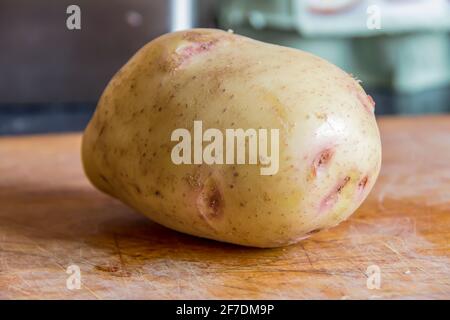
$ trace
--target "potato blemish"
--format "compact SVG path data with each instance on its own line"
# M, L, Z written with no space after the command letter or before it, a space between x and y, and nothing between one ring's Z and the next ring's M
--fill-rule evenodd
M368 176L366 175L358 182L357 189L357 196L359 200L363 195L368 182Z
M224 203L223 197L218 185L213 178L209 177L204 183L196 200L197 209L201 216L208 221L209 219L216 218L220 217L223 213L223 209Z
M327 167L334 154L334 150L330 148L326 148L318 153L314 158L311 167L311 175L312 177L316 177L318 173Z
M217 43L217 39L211 39L213 40L194 42L189 42L181 45L175 50L176 62L176 68L181 66L185 66L193 57L207 52L211 50Z
M333 208L337 202L340 194L344 188L348 183L351 180L349 176L346 176L345 178L338 182L328 194L320 203L319 208L319 212L322 213L327 211Z
M368 112L372 113L374 112L375 104L374 100L373 99L370 95L367 95L363 92L358 92L357 97L360 102Z
M317 229L314 229L306 233L305 236L309 236L308 237L312 235L321 231L323 229L319 228L315 228Z
M216 41L212 40L211 41L196 43L191 43L187 45L177 48L176 52L182 59L184 61L195 55L206 52L206 51L210 50L216 42Z
M355 95L366 111L372 114L374 113L375 107L375 102L371 96L365 93L365 92L362 88L358 83L358 82L353 81L349 83L347 83L347 88L351 93Z
M367 95L368 100L370 104L372 107L372 109L375 109L375 102L371 96L369 95Z

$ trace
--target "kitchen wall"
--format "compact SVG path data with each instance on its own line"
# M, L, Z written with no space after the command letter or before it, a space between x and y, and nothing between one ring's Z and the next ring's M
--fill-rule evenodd
M171 10L178 1L160 0L80 0L73 1L59 0L1 0L0 5L0 104L11 103L79 102L96 101L110 78L129 58L133 53L150 40L170 30L171 26ZM204 26L214 26L214 1L198 0L195 12L194 24ZM72 4L77 4L81 9L81 30L68 30L66 26L67 7Z

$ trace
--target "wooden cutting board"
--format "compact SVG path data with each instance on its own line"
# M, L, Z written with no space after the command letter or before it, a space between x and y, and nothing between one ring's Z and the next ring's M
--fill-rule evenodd
M0 298L24 299L61 298L113 299L142 298L225 298L295 299L312 298L353 299L358 298L450 298L450 116L407 118L383 118L379 120L383 143L383 165L379 180L369 197L350 220L333 229L319 233L299 244L277 249L253 249L196 238L169 230L156 224L92 187L84 176L80 163L80 134L0 138ZM81 288L67 289L67 267L80 268ZM380 289L376 289L379 278Z

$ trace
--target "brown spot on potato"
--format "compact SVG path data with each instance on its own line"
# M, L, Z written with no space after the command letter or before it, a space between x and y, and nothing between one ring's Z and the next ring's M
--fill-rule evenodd
M339 194L341 193L343 189L348 183L351 179L348 175L346 177L337 183L332 189L322 200L319 206L319 212L324 212L329 210L334 207L334 206L337 202L339 198Z
M138 194L142 194L142 190L141 189L137 184L130 182L126 183Z
M106 124L103 124L103 125L99 131L98 137L100 138L103 134L106 128Z
M198 188L202 185L201 184L199 181L199 176L197 172L196 174L192 175L191 174L187 174L187 175L183 177L183 179L190 187L194 188Z
M217 190L219 189L214 188L208 195L207 199L208 203L207 203L209 208L213 210L212 211L214 214L215 215L217 214L221 206L222 198L221 193Z
M328 116L324 113L315 112L317 113L314 114L317 119L323 120L327 120Z
M208 220L212 218L220 217L223 213L224 201L221 190L218 185L212 177L208 177L203 185L197 198L196 203L198 211L202 217Z
M347 184L350 180L350 177L348 176L346 176L343 180L338 186L336 190L337 193L340 193L342 190Z
M216 44L218 40L216 39L207 40L205 39L199 39L198 42L194 40L196 42L190 42L189 44L183 45L179 47L175 50L174 56L175 64L175 69L186 64L188 62L195 56L205 53L211 50Z
M105 183L110 184L109 180L102 174L99 175L99 176Z
M358 184L358 188L361 190L363 190L366 186L368 182L368 176L364 176L359 182Z
M321 228L317 228L315 229L310 231L305 234L306 236L310 236L323 230Z
M326 148L317 154L313 160L311 167L311 173L312 177L316 177L319 171L320 171L327 167L332 158L334 154L334 150L331 148Z
M368 183L369 179L367 175L365 175L358 183L356 193L357 201L362 199L362 198L364 194L365 189Z

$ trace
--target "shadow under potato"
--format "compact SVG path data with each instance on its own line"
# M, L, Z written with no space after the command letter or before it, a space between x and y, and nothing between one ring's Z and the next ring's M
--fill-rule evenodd
M238 262L247 267L258 264L260 259L275 258L281 249L263 249L251 248L204 239L180 233L164 227L133 211L115 199L100 193L92 188L55 188L39 189L34 186L21 185L20 189L0 187L0 202L8 204L0 211L0 229L6 240L0 242L4 244L12 241L12 252L43 260L40 265L47 265L49 259L63 266L80 263L92 266L94 271L109 273L116 276L131 276L143 272L141 267L154 260L169 259L173 262L178 261L197 261L207 267L211 263L219 261L224 265L236 266Z

